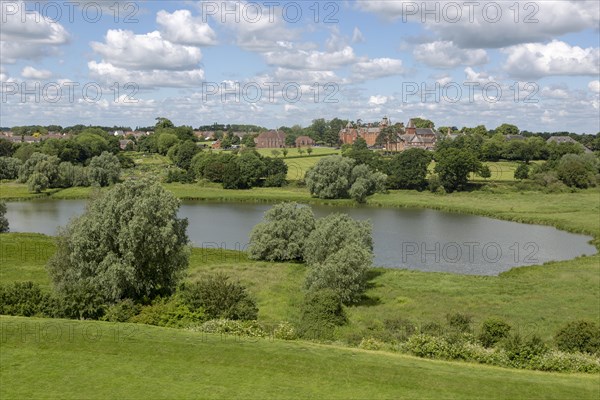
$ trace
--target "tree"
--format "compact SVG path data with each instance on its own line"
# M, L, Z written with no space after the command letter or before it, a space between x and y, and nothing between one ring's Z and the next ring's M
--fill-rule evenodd
M412 122L413 122L416 128L432 128L432 130L435 126L435 124L431 121L427 119L419 118L412 118Z
M10 157L14 154L14 149L12 144L9 140L2 138L0 138L0 157Z
M427 181L428 167L432 159L432 154L426 150L414 148L402 152L394 156L389 162L387 166L388 180L389 186L394 189L412 189L421 190L427 187Z
M158 117L154 119L158 122L156 122L155 127L157 129L172 128L175 126L174 125L169 119L162 117Z
M315 218L311 208L294 203L283 203L276 205L266 212L263 221L255 226L250 235L249 255L250 259L273 261L303 260L306 240L315 227Z
M304 257L305 262L310 265L322 264L326 262L327 258L342 249L349 246L355 245L372 253L373 246L373 242L371 234L372 227L369 221L358 221L345 214L334 213L316 221L315 228L306 239Z
M521 163L515 170L514 174L514 178L520 180L527 179L529 175L529 165L525 163Z
M556 168L558 178L567 186L581 188L587 188L595 185L595 175L598 174L598 159L593 155L587 155L565 154L560 160Z
M371 265L372 259L372 253L363 246L355 243L343 247L338 251L327 257L324 262L310 266L305 283L306 289L315 291L325 289L330 289L336 294L342 303L347 304L357 303L361 298L366 286L368 277L367 273Z
M574 320L563 326L556 334L555 339L558 348L563 351L574 352L586 352L592 354L600 352L600 328L597 322L589 320Z
M65 228L60 230L57 239L57 251L49 261L47 268L55 289L60 294L67 297L83 285L98 294L107 303L129 298L137 302L171 294L183 276L189 260L188 239L186 235L187 219L178 219L179 200L156 182L142 180L125 182L102 194L88 205L86 212L80 217L71 221Z
M22 164L21 160L17 158L9 157L0 157L0 179L10 179L8 180L16 179L18 176L19 170Z
M503 123L495 129L495 132L504 135L518 135L520 131L519 130L517 126L511 124L505 123Z
M282 151L283 156L284 158L287 157L288 153L289 152L287 148L283 148Z
M0 201L0 233L8 232L9 230L9 223L5 215L7 210L5 201Z
M100 156L93 157L90 162L88 175L90 183L102 187L116 183L119 179L121 167L118 157L111 153L107 152L103 152Z
M176 147L176 148L173 154L173 161L177 167L186 170L190 169L192 159L200 150L197 145L193 141L187 140Z
M320 159L318 163L306 173L306 184L311 194L323 199L347 198L349 189L351 185L350 180L351 171L354 166L354 160L339 156L331 156Z
M446 191L450 192L464 189L468 181L469 174L480 171L481 167L481 163L472 153L467 150L463 150L454 148L436 152L435 159L436 160L435 171L439 175L440 182Z
M306 150L307 154L310 155L311 155L313 151L312 147L308 147Z
M170 148L174 145L179 141L177 135L170 133L163 133L158 136L157 143L157 147L159 154L166 155Z

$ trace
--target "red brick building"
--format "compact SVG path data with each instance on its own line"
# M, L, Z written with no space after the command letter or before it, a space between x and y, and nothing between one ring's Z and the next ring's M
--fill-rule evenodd
M286 137L285 133L277 131L272 130L270 131L264 132L258 135L254 140L257 148L281 148L285 147L285 141Z
M301 147L307 147L314 146L316 143L313 139L307 136L300 136L296 138L295 143L296 147L300 148Z

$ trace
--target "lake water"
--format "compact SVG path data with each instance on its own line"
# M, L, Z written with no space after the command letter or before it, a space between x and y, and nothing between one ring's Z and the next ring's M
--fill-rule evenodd
M495 275L515 267L540 264L548 261L571 259L581 255L591 255L596 253L596 248L589 243L591 237L561 231L551 227L502 221L489 218L422 209L355 207L312 206L316 216L321 217L334 212L344 212L356 219L370 220L373 226L375 265L383 267L482 275ZM188 236L196 247L226 248L232 250L243 250L247 245L249 234L253 226L261 221L264 213L271 205L247 203L215 203L183 200L179 215L189 219ZM7 203L7 216L12 232L34 232L54 235L58 226L65 226L70 218L82 214L87 203L83 200L36 200L31 201Z

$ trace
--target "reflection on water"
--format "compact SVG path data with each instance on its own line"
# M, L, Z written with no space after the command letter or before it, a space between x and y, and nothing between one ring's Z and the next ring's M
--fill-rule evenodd
M560 231L552 227L514 223L476 216L449 213L432 210L388 208L312 206L317 218L336 212L346 213L357 219L370 220L373 226L375 265L388 267L482 275L496 275L513 267L538 264L553 260L566 260L582 255L591 255L597 253L595 247L588 243L591 237ZM189 219L188 236L196 247L218 247L242 251L247 245L249 234L253 226L259 222L270 205L246 203L216 203L193 201L183 201L179 215ZM85 210L85 200L36 200L32 201L7 203L7 216L12 232L36 232L54 235L58 226L63 226L74 216L80 215Z

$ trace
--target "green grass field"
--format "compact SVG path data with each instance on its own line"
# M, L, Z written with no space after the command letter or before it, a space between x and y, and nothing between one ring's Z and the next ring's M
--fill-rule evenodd
M597 399L599 394L600 377L591 375L566 375L515 370L427 360L381 352L373 352L300 342L287 342L267 339L245 340L229 337L138 325L82 321L48 320L30 318L0 317L2 332L2 351L0 355L0 395L1 399L24 398L51 398L70 399L93 398L127 399L144 398L227 398L264 399L268 398L371 399L417 398L422 399L455 398L517 399L528 398L563 399Z

